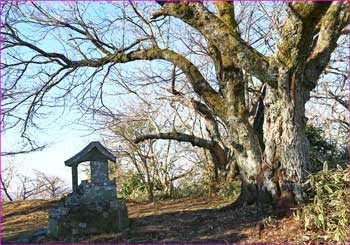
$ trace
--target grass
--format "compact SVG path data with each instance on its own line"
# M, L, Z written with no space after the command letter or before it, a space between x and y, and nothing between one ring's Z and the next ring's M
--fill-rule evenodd
M256 208L252 206L237 210L218 210L229 203L223 199L217 198L186 198L162 200L153 203L127 202L130 222L130 231L125 233L109 233L86 236L68 237L58 240L47 239L31 242L36 243L93 243L97 244L106 243L222 243L297 243L303 231L298 221L292 217L287 219L275 220L268 216L257 216ZM40 228L47 228L47 210L54 204L56 200L33 200L19 202L3 203L2 235L5 243L19 243L22 235L31 233ZM261 230L261 223L265 229Z
M9 202L3 203L2 210L2 238L6 238L23 234L27 234L31 233L36 230L46 227L48 218L47 211L49 207L53 206L56 200L29 200L27 201L23 201Z

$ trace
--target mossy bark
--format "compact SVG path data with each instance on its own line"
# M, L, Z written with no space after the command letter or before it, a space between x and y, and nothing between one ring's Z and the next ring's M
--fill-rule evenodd
M303 193L302 186L305 176L305 171L308 160L309 143L303 129L306 127L305 104L309 97L309 91L303 87L301 78L297 78L295 74L290 75L290 72L283 72L277 88L268 87L265 99L264 132L264 143L265 147L262 166L260 175L262 189L268 191L271 195L276 204L289 193L289 201L294 202L303 201Z

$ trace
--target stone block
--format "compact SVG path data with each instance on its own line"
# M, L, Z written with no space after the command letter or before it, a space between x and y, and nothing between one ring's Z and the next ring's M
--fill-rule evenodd
M83 228L84 230L87 226L87 224L86 223L79 223L79 227Z
M48 227L48 235L53 237L58 239L61 234L59 221L58 220L53 218L49 218Z
M118 199L117 202L118 222L118 227L120 231L122 231L128 229L129 227L128 211L126 206L126 202L125 199Z
M88 234L123 231L129 228L128 214L125 199L118 199L114 201L115 209L110 208L109 203L103 206L90 204L86 205L83 204L69 208L66 208L67 212L63 215L58 216L58 218L54 218L50 215L48 228L49 232L48 233L51 237L58 238L67 235ZM58 210L62 210L62 206ZM58 213L61 211L55 211Z
M117 208L117 201L115 200L111 201L110 202L110 208L115 209Z
M108 160L115 162L115 156L111 153L98 142L91 142L88 146L71 158L65 161L66 166L72 167L72 176L73 192L64 198L57 206L57 208L49 210L48 235L55 238L59 238L63 236L70 235L87 234L109 232L123 231L129 227L128 214L125 199L117 199L116 188L116 180L109 180L108 173ZM78 181L77 168L78 164L86 161L90 161L91 175L91 182L84 179L78 187Z
M90 203L103 202L109 202L116 199L116 191L115 187L111 186L93 186L80 196L80 203L84 203L86 204Z
M97 185L104 185L104 183L108 183L109 182L108 175L108 164L107 160L101 160L97 161L90 161L91 175L91 182Z

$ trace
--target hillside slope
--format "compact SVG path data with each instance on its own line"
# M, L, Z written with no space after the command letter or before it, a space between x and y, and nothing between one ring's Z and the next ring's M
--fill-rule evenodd
M254 207L237 210L229 210L223 211L218 208L226 204L223 200L218 199L188 198L159 201L153 203L140 203L128 202L128 206L131 229L125 233L113 233L74 237L65 237L58 241L44 236L40 236L33 239L28 235L42 228L46 228L47 222L47 209L54 205L55 200L36 200L3 203L2 232L3 239L2 243L122 243L299 243L302 236L302 232L298 223L294 218L285 219L278 221L265 217L258 216Z

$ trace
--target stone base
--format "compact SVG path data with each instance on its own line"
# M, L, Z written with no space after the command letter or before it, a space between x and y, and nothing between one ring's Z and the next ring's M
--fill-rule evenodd
M129 225L128 214L125 199L117 199L106 203L91 203L87 204L81 203L77 205L70 205L68 206L63 203L57 208L49 210L48 235L55 238L59 238L67 236L82 234L87 234L122 231L128 229Z

